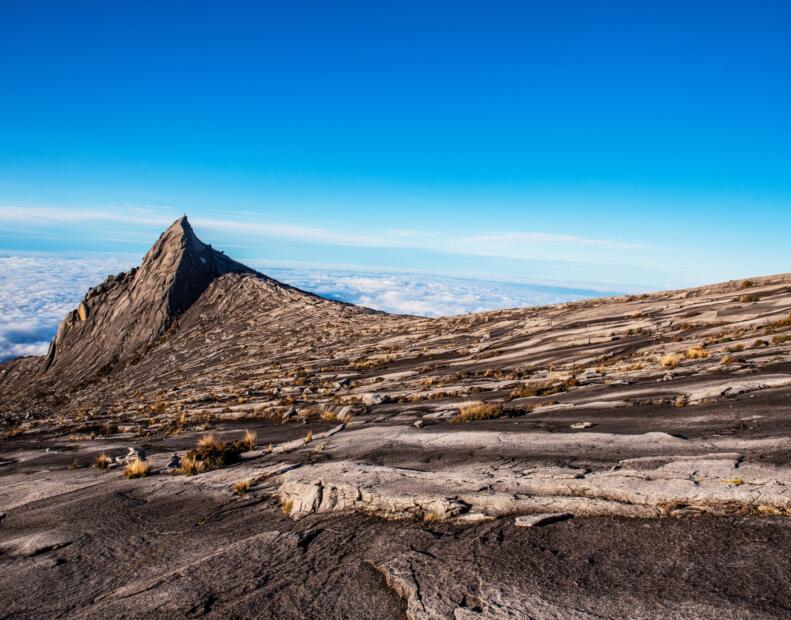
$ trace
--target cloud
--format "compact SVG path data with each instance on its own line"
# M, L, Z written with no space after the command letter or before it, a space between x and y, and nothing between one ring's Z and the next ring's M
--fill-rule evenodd
M269 268L258 266L266 273L282 281L323 296L394 313L428 316L444 316L502 308L554 303L595 295L595 293L554 287L415 274L399 274L337 270ZM67 256L52 254L28 254L24 255L0 255L0 361L23 355L40 355L46 353L50 341L63 317L76 306L89 288L98 284L109 274L124 271L136 264L136 258L130 255L88 254L81 256Z
M595 291L582 291L559 287L479 280L420 274L366 273L350 271L315 270L271 268L262 267L263 271L276 278L287 283L323 296L393 313L410 314L433 317L446 316L497 309L549 304L595 296Z
M50 341L63 317L78 304L88 288L101 282L107 275L126 270L134 264L134 258L118 255L95 255L76 257L49 255L26 254L22 255L0 255L0 361L23 355L40 355L46 353Z

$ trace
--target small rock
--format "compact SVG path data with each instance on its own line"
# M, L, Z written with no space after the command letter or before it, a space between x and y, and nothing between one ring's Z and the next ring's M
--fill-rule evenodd
M435 420L446 420L454 418L457 414L457 410L443 410L424 415L424 419Z
M1 521L6 517L6 513L2 511L0 511L0 521Z
M292 406L287 411L283 413L282 418L283 422L293 417L297 414L297 412L296 408Z
M167 465L167 468L179 468L181 465L181 461L180 457L177 453L173 453L170 460Z
M582 429L586 429L591 427L595 425L589 422L579 422L570 425L570 428L577 430Z
M418 420L414 422L414 427L419 429L424 427L424 422L421 420Z
M364 405L369 406L373 406L377 405L382 404L388 401L388 397L386 395L379 393L366 393L361 395L361 401Z
M515 517L515 525L518 527L533 527L546 525L568 519L573 516L569 513L540 513L536 514L519 516Z
M471 524L484 522L489 521L494 519L494 517L481 513L468 513L462 515L457 518L457 522Z
M141 449L134 447L128 447L128 454L124 457L123 462L127 464L132 462L136 460L145 461L146 457L145 452Z

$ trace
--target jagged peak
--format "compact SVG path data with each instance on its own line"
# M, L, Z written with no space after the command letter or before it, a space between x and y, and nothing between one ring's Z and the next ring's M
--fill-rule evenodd
M162 237L176 237L193 238L198 240L190 223L186 214L184 214L173 222L162 234Z
M112 278L89 292L75 311L69 313L60 326L48 354L45 370L55 366L81 367L80 374L84 377L130 359L138 352L156 341L181 314L189 308L215 279L227 273L258 273L252 269L227 257L201 241L195 234L185 214L173 222L146 253L139 268Z

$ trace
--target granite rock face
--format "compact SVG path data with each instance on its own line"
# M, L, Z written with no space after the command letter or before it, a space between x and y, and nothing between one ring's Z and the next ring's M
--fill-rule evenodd
M216 278L227 273L255 273L250 269L198 240L185 216L173 223L146 254L139 268L109 278L103 283L89 291L78 307L63 320L50 347L43 370L82 380L88 379L97 372L109 372L117 365L126 363L155 343L194 302Z

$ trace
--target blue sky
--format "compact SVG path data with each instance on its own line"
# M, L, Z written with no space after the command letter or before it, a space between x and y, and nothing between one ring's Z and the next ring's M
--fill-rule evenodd
M369 274L410 273L587 288L601 292L666 288L790 270L791 260L791 36L791 2L610 2L518 1L510 2L46 2L6 0L0 4L0 248L6 256L103 254L119 264L138 259L167 223L187 212L201 238L255 265L308 270L362 270ZM68 299L77 299L82 277L69 281Z

